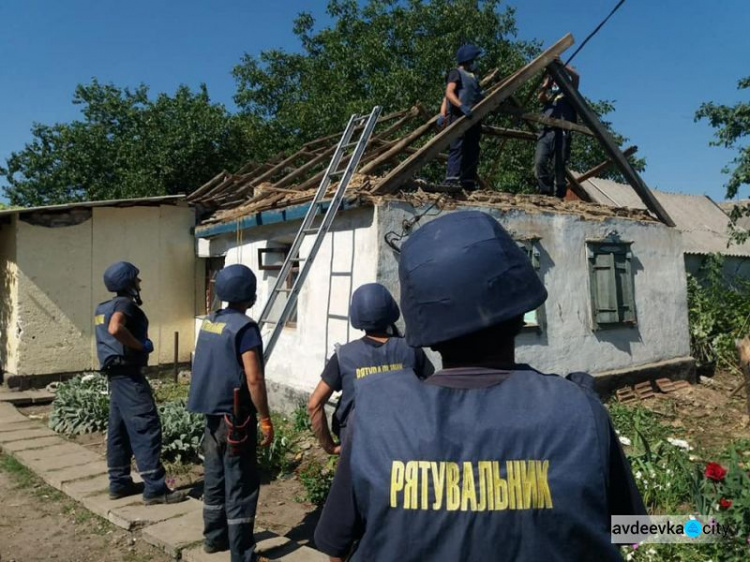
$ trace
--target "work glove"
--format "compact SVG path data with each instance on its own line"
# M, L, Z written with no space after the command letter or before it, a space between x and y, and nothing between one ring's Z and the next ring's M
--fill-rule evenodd
M444 128L446 124L446 117L442 114L438 116L436 123L436 125L439 130Z
M467 105L465 104L460 105L460 109L464 116L468 117L466 118L471 118L473 115L472 109Z
M263 435L263 439L259 445L264 447L269 445L273 442L274 436L274 429L273 424L270 417L260 418L260 428Z
M141 342L143 346L143 351L148 354L152 353L154 351L154 347L153 343L150 339L146 338Z

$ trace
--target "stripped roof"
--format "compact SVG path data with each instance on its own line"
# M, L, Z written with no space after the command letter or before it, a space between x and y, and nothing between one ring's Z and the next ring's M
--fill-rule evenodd
M17 207L0 210L0 216L8 216L16 214L22 214L40 212L62 212L75 209L99 207L119 207L142 206L169 204L176 204L186 200L186 196L181 194L173 195L148 197L125 199L88 201L74 202L62 204L32 207Z

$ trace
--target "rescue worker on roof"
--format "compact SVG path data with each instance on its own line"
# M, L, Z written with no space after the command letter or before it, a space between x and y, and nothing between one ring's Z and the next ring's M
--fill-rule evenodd
M535 156L535 174L538 181L538 187L540 194L565 198L567 188L566 167L570 159L572 135L570 131L557 127L545 126L538 135ZM552 118L572 122L578 121L576 111L554 81L550 75L546 75L543 81L537 97L543 105L543 115ZM571 79L573 86L577 89L580 81L580 77L573 67L567 65L566 70Z
M407 342L413 346L429 346L441 353L444 368L422 382L409 370L374 373L358 381L350 447L344 447L334 481L315 534L315 545L337 562L344 559L359 540L351 561L448 562L473 561L621 561L617 546L610 543L610 515L646 514L644 506L607 412L592 389L594 378L582 373L568 378L542 373L515 360L514 339L522 327L524 313L542 305L548 294L525 254L493 217L479 211L464 211L437 218L414 232L402 247L399 266L402 309L407 329Z
M182 492L169 490L165 482L165 470L160 460L162 441L161 425L151 388L142 371L147 366L149 354L155 350L148 336L148 320L141 308L139 269L129 262L116 262L104 271L104 283L108 291L116 293L115 297L98 305L95 312L95 330L100 371L108 377L110 400L107 440L107 459L109 479L109 497L113 500L143 492L144 504L176 503L188 499ZM136 485L131 478L131 459L134 455L143 484Z
M274 432L270 418L264 375L262 342L258 326L246 313L256 300L256 276L244 265L236 264L223 268L216 276L215 289L220 300L228 303L227 307L211 314L203 321L196 346L187 409L205 415L206 425L203 444L204 454L204 550L208 553L231 550L231 562L252 562L257 560L253 531L260 484L256 455L257 432L256 413L260 418L260 426L263 437L260 446L266 446L272 443Z
M381 284L371 283L360 286L353 294L350 309L350 320L353 327L365 331L365 336L339 347L331 357L321 375L321 379L309 400L308 408L313 430L322 448L329 454L339 454L342 447L334 442L329 429L324 409L334 390L342 392L333 416L333 430L341 443L346 441L348 422L354 408L354 388L356 381L370 373L394 370L412 369L422 378L432 375L434 368L422 349L409 347L404 339L399 336L395 323L400 317L399 308L389 291Z
M456 54L458 66L448 73L445 94L441 107L441 114L438 120L438 127L449 125L461 117L473 118L472 108L484 97L478 78L476 60L481 54L481 50L472 44L465 44L459 48ZM445 182L459 184L466 190L477 190L477 172L480 151L481 121L477 121L463 136L455 140L450 145Z

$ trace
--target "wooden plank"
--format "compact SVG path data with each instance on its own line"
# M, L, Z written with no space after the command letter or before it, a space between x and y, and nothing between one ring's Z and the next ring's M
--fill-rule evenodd
M578 183L582 183L591 178L597 176L603 172L608 170L614 163L610 158L585 172L575 177ZM631 146L624 150L622 154L626 157L630 157L637 152L637 146Z
M486 125L482 125L482 133L487 135L524 140L537 141L537 136L535 133L513 129L504 128Z
M528 122L537 123L550 127L558 128L580 133L585 135L595 137L594 133L588 128L579 124L564 120L552 118L541 114L525 112L523 109L510 104L503 104L499 109L500 112L513 115Z
M563 66L553 60L547 67L554 80L582 120L592 130L604 149L620 171L625 177L650 211L661 221L668 226L674 227L675 224L621 151L611 135L599 120L598 116L588 105L584 98L572 84Z
M451 142L464 134L481 119L495 110L527 81L551 62L574 43L572 35L568 34L534 60L512 75L473 108L473 118L462 117L456 120L424 145L417 154L411 156L391 171L372 192L377 193L388 193L396 190L403 182L409 178L428 162L432 160L441 152L448 147Z
M566 177L568 181L568 185L566 186L566 190L569 189L580 199L584 201L590 202L591 200L583 187L567 166L565 170Z

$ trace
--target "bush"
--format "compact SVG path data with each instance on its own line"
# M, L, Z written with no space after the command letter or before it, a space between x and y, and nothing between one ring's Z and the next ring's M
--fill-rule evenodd
M106 430L109 413L108 383L106 377L97 373L76 376L58 386L49 421L49 427L57 432L70 435L75 435Z
M308 414L306 403L299 403L295 409L293 415L293 421L294 419L293 427L296 432L312 431L312 426L310 418Z
M716 363L721 366L728 367L736 364L735 339L746 337L750 322L750 281L737 276L728 278L723 275L723 258L717 254L706 258L697 277L688 276L689 325L692 355L702 363Z
M272 414L271 416L274 427L274 438L272 443L267 447L257 447L257 457L259 468L266 473L273 475L280 473L287 473L291 471L294 465L293 454L299 437L292 427L290 427L289 421L284 417ZM259 430L258 443L262 440L262 435Z
M162 458L176 462L183 462L196 461L200 452L204 429L204 415L191 413L187 410L183 401L172 401L158 406L162 427L163 442L162 449Z
M306 465L299 470L299 479L305 490L306 494L305 499L310 502L316 505L320 505L324 504L330 490L338 461L338 456L330 456L325 463L315 459L310 460Z

